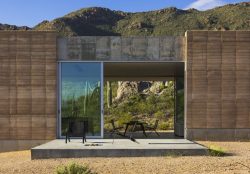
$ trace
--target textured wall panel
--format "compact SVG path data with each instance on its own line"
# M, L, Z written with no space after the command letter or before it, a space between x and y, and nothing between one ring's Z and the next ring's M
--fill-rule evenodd
M37 140L52 139L56 137L56 110L56 80L57 76L56 53L56 33L52 32L15 31L0 31L0 139L9 140ZM48 113L51 123L47 124ZM54 107L53 109L49 108Z
M152 37L136 36L130 37L108 36L78 36L76 37L62 38L58 38L57 43L57 51L59 60L82 60L105 61L184 61L185 45L185 37L164 36L158 37Z
M218 129L229 129L225 134L232 132L227 138L235 139L242 138L244 134L239 130L250 129L249 111L250 93L250 39L250 31L189 31L186 33L187 43L187 50L186 54L187 58L187 81L186 92L193 94L186 94L187 98L186 111L187 128L191 130L187 132L191 137L195 135L200 139L212 140L214 135L211 132L217 132L223 133ZM194 130L205 129L200 134ZM206 134L205 132L210 132L210 134ZM246 134L245 139L249 136ZM217 137L222 136L224 135L217 135ZM209 131L213 129L216 131ZM237 134L234 132L238 130Z

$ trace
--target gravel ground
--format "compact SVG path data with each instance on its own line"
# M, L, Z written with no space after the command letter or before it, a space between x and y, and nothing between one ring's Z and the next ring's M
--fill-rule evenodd
M184 173L188 174L197 173L204 173L209 174L213 173L226 174L250 174L250 142L198 142L207 146L214 145L224 148L229 155L224 157L199 156L187 157L177 156L155 157L112 158L102 158L68 159L35 160L31 161L30 156L30 151L20 151L16 152L0 153L0 174L36 174L42 174L55 173L55 168L59 165L68 163L74 161L80 163L89 165L90 168L100 174L145 174L149 173L151 174Z

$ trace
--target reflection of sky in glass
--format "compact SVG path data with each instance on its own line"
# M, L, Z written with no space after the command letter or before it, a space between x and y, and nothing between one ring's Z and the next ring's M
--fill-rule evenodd
M95 88L100 85L101 72L101 68L99 63L82 63L78 62L76 63L62 63L62 78L62 99L63 101L69 99L73 97L76 99L81 96L86 94L92 93Z

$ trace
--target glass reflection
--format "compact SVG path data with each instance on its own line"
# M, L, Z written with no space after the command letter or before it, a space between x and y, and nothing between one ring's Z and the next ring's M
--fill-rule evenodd
M76 62L78 63L62 63L61 66L61 119L62 135L65 135L65 132L68 125L69 120L77 122L79 120L88 120L88 131L87 136L100 136L101 134L101 83L101 63L82 63ZM72 136L80 136L76 134Z

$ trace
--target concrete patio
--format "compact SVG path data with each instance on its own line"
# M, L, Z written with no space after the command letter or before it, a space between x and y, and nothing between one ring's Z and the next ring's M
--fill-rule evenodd
M127 157L156 156L179 155L207 155L207 148L194 142L184 139L136 139L136 143L128 139L115 139L113 142L113 139L88 139L87 143L83 144L81 139L74 139L70 142L66 144L64 139L57 139L44 144L31 149L31 158L34 159L62 158L70 158L93 157Z

